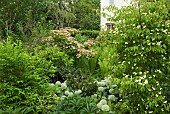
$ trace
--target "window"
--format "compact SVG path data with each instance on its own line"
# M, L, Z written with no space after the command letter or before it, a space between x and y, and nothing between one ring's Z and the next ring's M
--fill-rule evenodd
M114 0L109 0L109 4L114 4Z
M114 30L114 24L112 23L106 23L107 29L108 30Z

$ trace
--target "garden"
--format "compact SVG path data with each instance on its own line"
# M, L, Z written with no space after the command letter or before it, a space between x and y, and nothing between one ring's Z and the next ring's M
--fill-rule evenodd
M134 0L132 5L120 9L109 6L107 11L114 12L114 16L110 16L109 20L115 23L115 30L102 31L99 26L100 20L100 0L72 0L28 0L19 1L11 0L2 0L0 3L0 114L169 114L170 112L170 21L170 0L153 0L148 3L147 0ZM83 8L83 12L78 11Z

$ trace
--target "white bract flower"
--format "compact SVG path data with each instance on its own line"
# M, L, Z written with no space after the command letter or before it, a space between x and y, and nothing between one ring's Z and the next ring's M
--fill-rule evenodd
M146 79L144 83L144 84L148 84L148 80Z
M68 86L64 83L62 83L61 86L62 89L66 89L67 87Z
M80 90L77 91L75 91L75 95L76 93L77 95L83 92Z
M98 87L98 91L103 92L105 88L103 87Z
M111 108L107 105L103 105L102 107L102 111L109 111L110 109Z
M149 113L153 113L153 111L149 111Z

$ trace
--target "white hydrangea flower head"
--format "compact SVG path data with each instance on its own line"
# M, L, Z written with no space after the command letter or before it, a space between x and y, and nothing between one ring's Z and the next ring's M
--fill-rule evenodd
M67 87L66 83L62 83L61 86L62 89L66 89Z
M103 105L102 107L102 111L109 111L110 109L111 108L107 105Z
M97 105L98 108L101 109L102 109L103 104L99 102Z
M115 95L110 95L109 94L108 99L111 100L115 101L117 98L116 99Z
M98 87L98 91L103 92L105 88L103 87Z
M61 82L59 81L58 80L55 84L59 86L61 85Z
M104 99L103 98L100 102L101 104L106 105L107 103L108 102Z
M69 91L65 91L65 95L69 95Z

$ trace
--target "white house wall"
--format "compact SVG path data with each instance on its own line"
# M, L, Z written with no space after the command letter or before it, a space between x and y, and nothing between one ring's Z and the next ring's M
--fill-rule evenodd
M112 13L106 10L103 9L111 5L114 5L120 9L122 6L126 6L130 4L130 1L129 3L130 0L112 0L114 4L110 4L110 0L101 0L101 22L100 21L101 28L102 30L106 30L107 29L106 24L107 23L112 23L107 20L108 17L104 17L102 14L103 13L105 13L109 15L114 15Z

